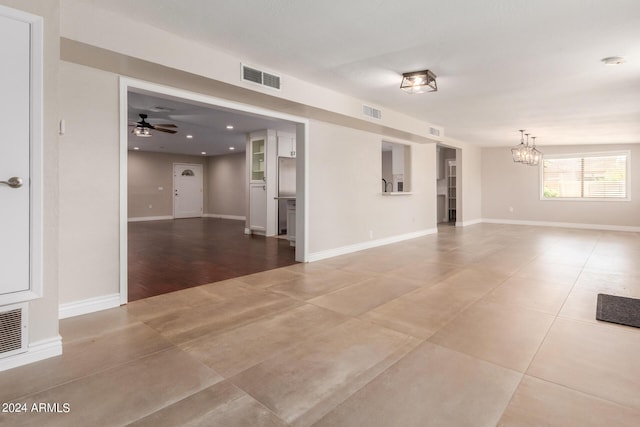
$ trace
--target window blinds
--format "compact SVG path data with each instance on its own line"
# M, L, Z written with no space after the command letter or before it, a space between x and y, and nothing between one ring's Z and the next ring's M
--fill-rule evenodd
M545 156L543 168L543 198L548 199L568 198L591 199L627 199L627 175L628 153L616 153L614 154L584 155L577 155L569 157L561 157Z

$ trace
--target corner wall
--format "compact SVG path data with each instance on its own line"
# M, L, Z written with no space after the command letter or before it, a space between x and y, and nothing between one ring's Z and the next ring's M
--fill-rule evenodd
M612 201L608 202L586 201L540 200L540 168L513 163L509 147L482 149L482 215L485 220L498 222L529 223L533 222L555 224L561 223L570 226L580 225L593 228L632 229L640 227L640 144L624 144L618 145L549 146L542 148L545 154L585 153L627 150L631 150L631 186L630 191L631 201Z
M381 135L312 120L309 129L309 250L311 259L318 259L372 246L391 238L436 232L436 208L435 144L417 144L399 140L391 140ZM412 194L393 196L383 196L381 183L382 169L381 141L408 143L411 147Z

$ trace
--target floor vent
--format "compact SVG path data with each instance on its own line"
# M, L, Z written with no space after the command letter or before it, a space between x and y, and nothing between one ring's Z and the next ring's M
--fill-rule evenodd
M280 76L270 73L265 72L242 64L242 80L258 84L264 86L279 90L281 87L281 80Z
M382 119L382 112L381 110L371 106L365 105L364 106L363 104L362 111L364 115L375 119L380 120Z
M2 358L27 351L27 304L23 303L10 306L0 307L0 358Z

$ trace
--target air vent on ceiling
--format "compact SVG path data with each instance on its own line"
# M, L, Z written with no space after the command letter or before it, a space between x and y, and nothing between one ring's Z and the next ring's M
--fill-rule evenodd
M0 315L0 358L2 358L27 351L27 319L27 303L11 305L1 308Z
M362 110L362 111L364 115L375 119L380 120L382 119L382 114L381 110L371 106L365 105L363 105Z
M440 130L436 128L430 127L430 134L436 136L440 136Z
M280 76L270 73L265 72L242 64L242 80L258 84L264 86L279 90L281 87L281 80Z

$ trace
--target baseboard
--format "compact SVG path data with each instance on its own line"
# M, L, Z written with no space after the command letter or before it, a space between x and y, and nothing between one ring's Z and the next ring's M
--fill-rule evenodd
M149 221L166 220L170 220L174 219L173 216L151 216L147 217L134 217L128 218L128 222L138 222Z
M437 233L437 228L433 228L391 237L383 238L360 243L317 252L309 254L308 261L311 262L355 252L399 242Z
M224 219L237 220L246 221L246 217L244 216L227 215L221 214L204 214L204 217L215 218Z
M39 341L29 344L27 352L22 353L0 359L0 371L2 371L14 368L57 356L62 354L62 337L58 335L57 337Z
M574 223L561 222L541 221L513 220L502 219L486 218L481 221L485 223L516 225L542 226L549 227L569 228L610 231L637 232L640 232L640 227L630 226L623 226L600 224Z
M456 222L455 226L460 226L464 227L482 223L484 221L481 219L474 219L476 220L464 221L460 222Z
M112 295L107 295L69 303L64 303L59 305L59 319L63 319L91 313L116 307L121 306L120 298L120 294L110 294Z

